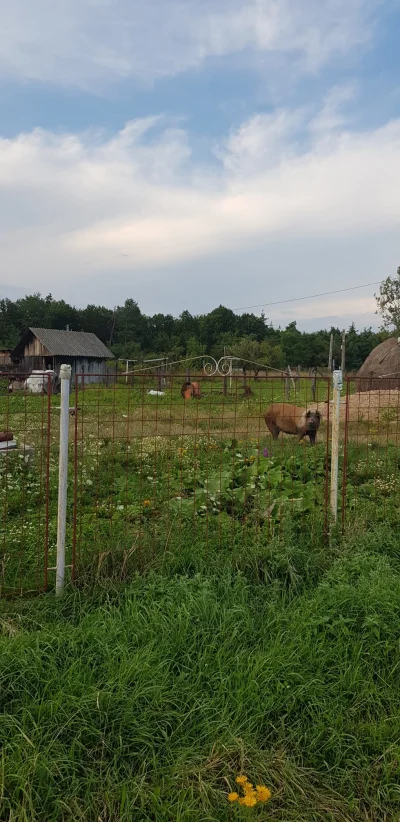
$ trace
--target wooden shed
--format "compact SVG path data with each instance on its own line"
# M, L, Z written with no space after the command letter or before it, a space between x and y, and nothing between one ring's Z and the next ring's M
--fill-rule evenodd
M72 385L76 374L85 374L85 384L104 381L107 375L107 360L115 359L113 355L95 334L91 333L52 329L36 328L29 328L11 354L12 362L19 362L20 370L26 374L30 373L34 370L53 370L59 375L61 363L70 364L72 371Z
M11 349L4 348L0 348L0 371L4 365L5 366L10 365L11 361Z

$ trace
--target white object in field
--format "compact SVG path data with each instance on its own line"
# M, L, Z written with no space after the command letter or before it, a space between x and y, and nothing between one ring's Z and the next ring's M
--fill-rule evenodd
M11 440L4 442L0 442L0 453L6 453L10 450L16 449L17 445L17 444L15 440Z
M165 394L165 392L158 391L154 390L150 390L148 393L148 395L155 396L164 396Z
M39 394L46 393L49 381L49 374L52 378L55 372L51 370L42 371L36 370L37 371L32 371L31 375L26 379L24 385L24 389L28 390L30 393L34 393Z
M64 586L65 568L66 513L67 505L68 450L69 420L69 405L70 391L71 369L70 365L62 364L60 370L61 389L60 418L59 472L58 499L57 539L56 580L56 595L61 594Z
M340 411L342 383L342 370L337 370L333 372L333 398L332 421L331 467L331 477L330 500L331 510L334 522L336 523L337 519L338 485L338 468L339 446L340 424Z

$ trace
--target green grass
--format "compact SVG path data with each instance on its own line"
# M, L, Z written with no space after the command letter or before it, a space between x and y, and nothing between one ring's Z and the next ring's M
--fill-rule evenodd
M245 553L237 542L230 550L193 552L184 544L181 551L168 552L156 568L122 586L110 581L69 592L60 603L50 597L4 606L1 615L0 683L2 764L1 819L22 822L45 820L125 822L135 819L162 822L200 822L244 818L240 810L228 805L227 794L239 771L272 788L272 803L249 812L249 818L287 822L362 822L386 822L399 819L400 695L399 683L400 551L396 532L383 525L356 533L346 542L323 549L287 523L285 533Z
M326 451L323 434L316 449L303 447L290 438L272 444L259 415L268 389L261 385L252 399L233 402L209 391L200 403L150 397L144 409L139 391L92 389L79 395L77 483L77 584L58 602L51 593L30 600L0 601L0 821L8 822L228 822L249 818L282 822L400 822L400 620L399 451L391 442L349 440L345 535L334 529L327 540L324 510ZM46 431L47 398L4 398L2 424L10 419L20 441L36 446L28 462L13 452L0 465L0 510L3 583L10 588L39 589L44 577L43 536L47 443L49 448L49 566L55 561L58 412L52 411L50 432ZM238 774L244 771L255 782L269 785L272 802L245 812L226 800ZM72 557L73 494L69 494L67 565ZM70 489L74 483L72 427L71 438Z
M294 437L286 437L273 444L261 412L284 388L281 380L253 383L254 397L247 399L234 395L222 396L222 382L205 382L203 400L184 403L179 393L179 383L162 398L147 396L148 385L110 388L95 386L78 394L78 416L71 419L70 440L67 566L73 561L74 487L76 483L76 544L79 575L113 571L119 562L121 577L144 569L166 552L186 542L220 548L239 539L244 549L275 536L287 514L297 519L298 527L322 538L326 524L324 511L330 460L326 461L326 427L321 427L318 446L314 450L297 444ZM50 429L47 428L47 397L17 395L0 399L0 428L12 428L20 446L25 443L34 447L33 456L25 463L20 449L0 459L0 502L1 592L34 591L43 587L45 576L45 518L47 457L49 462L49 497L48 568L55 567L58 464L59 397L51 398ZM349 526L354 516L363 521L374 519L400 524L397 500L399 469L398 450L391 442L388 433L384 442L373 443L349 440L347 482L346 515ZM77 437L77 471L74 475L74 444L75 424ZM54 571L49 570L49 585L54 586ZM340 455L340 473L343 468L343 450ZM327 384L318 383L321 393ZM270 457L262 456L265 446Z

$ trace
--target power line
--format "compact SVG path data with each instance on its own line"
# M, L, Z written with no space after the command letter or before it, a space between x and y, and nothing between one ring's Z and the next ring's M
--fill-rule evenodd
M302 300L306 300L324 296L332 295L336 294L364 288L376 285L380 285L381 281L370 283L332 291L312 295L266 303L255 305L241 307L233 309L233 311L250 310L250 309L268 307L276 305L298 301Z

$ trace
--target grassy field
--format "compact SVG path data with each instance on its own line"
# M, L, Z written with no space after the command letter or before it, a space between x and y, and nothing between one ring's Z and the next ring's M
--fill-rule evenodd
M26 600L0 601L0 734L1 738L0 819L9 822L131 822L231 822L236 819L275 820L282 822L395 822L400 820L400 643L399 454L393 413L358 420L357 431L349 430L345 532L333 528L328 540L325 501L329 463L324 422L315 450L287 438L273 444L261 416L269 401L283 399L284 384L252 383L253 396L222 395L222 383L204 383L202 400L183 404L178 386L159 398L147 395L148 386L90 389L78 394L78 415L71 418L70 493L68 508L68 565L72 557L75 524L78 583L57 603L52 593ZM49 492L49 567L55 563L58 397L51 398L50 416L46 397L0 397L0 428L12 428L18 441L35 449L24 456L20 448L0 461L0 507L3 586L36 590L43 584L46 485ZM269 787L272 801L247 809L227 800L243 771L255 783ZM324 383L318 401L326 400Z
M399 819L400 697L399 679L400 557L398 531L385 525L358 528L343 542L324 547L287 523L282 534L244 550L240 540L219 549L186 543L160 557L157 566L118 585L109 580L69 592L58 604L52 596L4 605L1 612L0 682L2 763L1 819L19 822L46 820L124 822L136 819L161 822L225 822L246 818L300 822L390 822ZM271 788L272 802L249 810L228 804L227 796L240 772Z
M114 573L118 565L122 577L142 569L176 544L186 541L216 546L240 538L244 548L278 534L288 513L298 525L322 540L326 535L329 468L326 416L321 426L317 448L310 449L289 436L273 443L262 416L269 403L285 398L282 380L251 381L252 395L244 398L242 381L235 381L224 396L222 380L204 382L201 401L182 402L179 379L160 397L147 394L152 383L90 388L71 396L71 406L77 405L77 415L71 418L70 439L67 566L76 552L78 574L100 574L102 565ZM45 567L55 567L58 457L59 398L17 395L0 397L0 429L12 429L20 447L0 461L0 501L3 590L37 590L45 584ZM380 517L393 524L399 517L397 501L398 477L397 419L383 412L379 421L366 417L351 423L348 451L346 511L347 521ZM309 404L310 381L299 381L293 401ZM317 404L326 415L327 384L321 379L317 385ZM54 585L54 571L48 571L49 584ZM342 444L339 464L342 473L344 452ZM24 446L34 449L24 458ZM46 503L49 516L46 531Z

